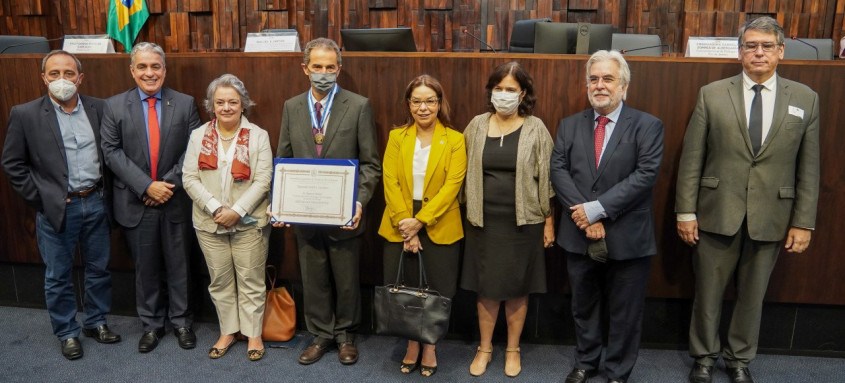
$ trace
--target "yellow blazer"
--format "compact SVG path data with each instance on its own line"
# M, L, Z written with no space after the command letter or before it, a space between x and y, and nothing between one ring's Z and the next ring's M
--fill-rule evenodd
M467 164L467 159L464 138L462 134L452 129L447 128L437 121L431 144L431 150L426 171L421 210L414 217L424 224L428 235L432 242L439 244L451 244L463 238L462 222L457 196L464 180ZM413 216L413 160L417 129L415 125L395 129L390 132L383 163L383 180L386 205L379 230L379 234L391 243L404 241L397 228L399 221Z

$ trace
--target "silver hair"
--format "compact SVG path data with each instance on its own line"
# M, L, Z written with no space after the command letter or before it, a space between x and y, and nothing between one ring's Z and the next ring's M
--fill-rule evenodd
M586 83L588 88L590 83L589 79L591 66L595 63L607 61L615 61L619 67L619 79L622 86L629 85L631 76L630 70L626 61L621 53L615 50L599 50L592 55L588 60L586 64ZM627 91L622 97L624 101L627 96Z
M740 44L744 44L744 33L748 30L752 30L775 35L777 40L778 45L784 45L784 29L778 24L776 20L768 16L763 16L745 22L739 29L738 39Z
M46 70L46 64L49 58L58 55L66 55L72 58L75 62L77 69L77 73L83 73L82 66L81 62L76 56L69 52L62 50L53 50L47 54L42 60L41 67L41 71L43 74Z
M210 115L214 116L214 94L219 87L228 87L234 89L239 95L243 109L243 113L246 114L247 110L256 104L251 99L242 81L236 76L227 73L222 75L211 82L208 87L206 98L204 101L204 106L206 110Z
M145 52L149 52L157 54L161 57L162 64L166 67L165 58L165 54L162 48L158 45L154 43L148 42L142 42L135 45L132 49L130 53L131 61L129 66L134 66L135 58L138 53Z
M340 66L342 63L342 58L340 49L336 42L330 39L321 37L310 41L306 44L304 51L304 55L303 62L307 67L310 62L310 54L313 49L317 48L329 50L334 50L337 56L337 64Z

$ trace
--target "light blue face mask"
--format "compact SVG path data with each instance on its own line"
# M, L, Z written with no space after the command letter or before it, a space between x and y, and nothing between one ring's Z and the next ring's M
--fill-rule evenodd
M516 93L501 91L493 91L491 95L491 102L496 110L498 112L504 115L511 115L516 112L520 103L520 93Z

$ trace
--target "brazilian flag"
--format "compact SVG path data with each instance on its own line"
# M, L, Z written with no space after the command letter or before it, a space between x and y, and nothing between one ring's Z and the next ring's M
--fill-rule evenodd
M144 0L110 0L109 11L107 22L107 31L108 35L123 45L127 53L131 51L135 39L149 16L149 12Z

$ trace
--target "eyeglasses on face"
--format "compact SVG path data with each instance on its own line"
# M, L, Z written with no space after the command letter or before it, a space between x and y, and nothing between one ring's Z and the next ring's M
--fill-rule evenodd
M423 104L425 104L428 108L432 108L436 107L439 103L439 99L435 98L430 98L425 100L417 99L409 99L408 101L411 106L415 108L419 108Z
M741 45L742 49L746 52L757 52L758 48L762 48L763 52L771 52L775 50L780 44L772 42L746 42Z

